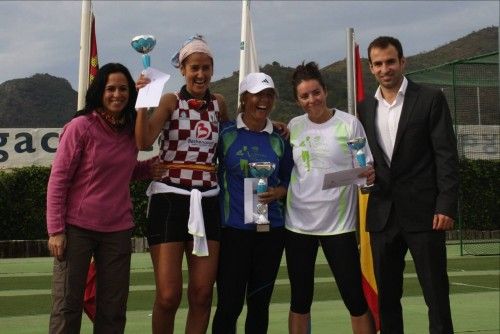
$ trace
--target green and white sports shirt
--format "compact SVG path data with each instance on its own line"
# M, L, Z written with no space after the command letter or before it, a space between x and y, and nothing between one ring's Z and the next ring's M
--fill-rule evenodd
M312 123L306 114L293 118L289 123L290 137L293 153L294 165L288 190L285 223L286 228L294 232L315 235L332 235L350 232L356 230L357 212L357 186L353 185L322 190L324 177L328 173L350 169L355 166L355 158L348 148L347 141L359 137L366 137L363 127L357 118L345 112L334 109L334 116L322 124ZM366 162L373 161L368 145L365 146Z

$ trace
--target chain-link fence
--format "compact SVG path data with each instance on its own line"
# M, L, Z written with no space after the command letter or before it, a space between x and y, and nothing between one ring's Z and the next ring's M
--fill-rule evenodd
M484 55L452 62L426 69L407 73L406 76L413 81L436 87L443 91L448 101L454 122L460 159L460 166L459 229L462 253L479 255L488 254L500 254L500 190L499 176L500 172L500 120L499 97L499 53L495 52Z

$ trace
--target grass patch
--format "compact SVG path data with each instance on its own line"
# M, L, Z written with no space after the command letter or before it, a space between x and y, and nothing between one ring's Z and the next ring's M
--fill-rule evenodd
M46 314L50 313L51 298L49 289L46 294L5 296L0 297L0 317L11 316ZM498 275L474 275L470 276L464 276L450 277L450 293L454 294L459 293L485 292L498 290L499 286ZM151 290L145 290L131 291L129 295L128 308L131 311L144 310L151 310L155 293L152 288ZM325 282L316 282L314 289L314 301L319 301L340 300L340 296L336 284L332 281ZM280 284L276 284L272 299L272 303L289 303L290 299L290 286L281 280ZM406 277L404 280L404 297L421 296L421 290L417 277ZM180 308L187 308L187 291L184 289ZM214 289L213 306L215 306L217 299L216 289Z

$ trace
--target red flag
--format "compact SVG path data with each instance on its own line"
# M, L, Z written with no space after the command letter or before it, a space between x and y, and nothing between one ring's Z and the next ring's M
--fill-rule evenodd
M86 286L84 294L84 310L87 315L92 322L94 321L96 313L96 302L95 298L96 292L96 276L95 261L91 260L88 273L86 282Z
M376 330L380 330L380 322L378 302L378 292L374 272L372 253L370 243L370 236L368 232L366 232L366 213L368 201L368 194L363 194L359 191L359 216L360 226L359 230L360 238L360 256L362 276L362 282L364 294L371 312L374 319ZM361 60L359 52L359 46L355 43L355 50L354 54L355 58L356 97L356 102L361 102L364 98L364 87L363 82Z
M356 89L356 102L360 102L365 99L364 98L365 96L364 92L364 88L362 72L362 67L360 55L359 50L359 45L355 44L355 67Z
M97 74L99 66L98 65L97 48L95 30L95 19L93 14L92 13L91 26L90 47L89 71L89 84L91 83Z
M86 285L84 295L84 303L83 307L85 312L91 321L93 322L95 318L96 312L96 273L95 262L91 260L87 277ZM90 52L89 67L89 86L97 74L98 70L98 65L97 48L95 30L95 19L92 13L91 20Z

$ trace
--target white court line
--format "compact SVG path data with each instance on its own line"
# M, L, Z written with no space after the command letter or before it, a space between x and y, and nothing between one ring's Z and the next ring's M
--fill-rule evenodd
M471 287L480 288L490 290L498 291L500 290L499 288L491 287L482 286L470 284L455 282L450 282L450 285L462 286Z

